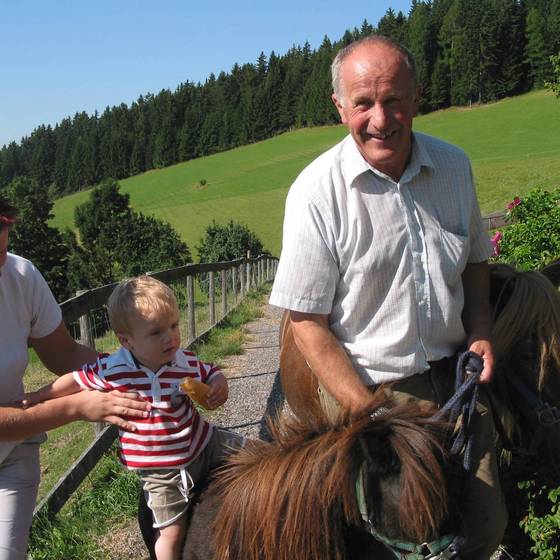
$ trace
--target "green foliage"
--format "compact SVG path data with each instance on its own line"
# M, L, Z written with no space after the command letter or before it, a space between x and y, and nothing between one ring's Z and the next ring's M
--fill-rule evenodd
M44 276L57 301L62 301L73 295L67 280L67 273L69 258L69 251L60 232L48 224L48 220L53 216L51 212L53 204L49 199L47 187L37 184L35 180L21 177L12 182L6 190L7 199L19 210L20 222L14 226L10 233L10 250L15 253L32 261Z
M560 189L547 191L537 188L529 192L527 196L522 199L515 199L508 207L508 214L507 218L509 225L503 229L499 249L499 261L510 263L522 270L538 269L560 257Z
M70 273L73 283L80 287L93 287L119 280L125 277L182 265L190 262L191 258L188 248L169 224L157 218L133 211L130 207L128 194L121 194L117 181L109 180L91 191L89 200L75 208L75 224L78 230L80 240L79 244L71 232L65 232L66 241L72 249Z
M197 247L199 258L199 262L212 262L229 261L245 257L250 253L251 257L256 257L262 254L269 253L264 251L262 243L255 233L254 233L246 226L230 220L226 225L219 225L214 221L207 227L205 236Z
M531 550L536 560L554 560L559 557L560 547L560 487L550 487L534 480L530 480L519 483L519 488L527 492L528 504L527 515L521 520L520 525L523 530L531 539L533 543Z
M553 70L553 80L545 82L546 87L555 93L557 97L560 97L560 54L550 56L550 62L552 66Z

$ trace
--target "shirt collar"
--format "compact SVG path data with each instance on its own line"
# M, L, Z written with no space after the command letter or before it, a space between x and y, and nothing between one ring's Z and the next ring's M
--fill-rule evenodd
M137 360L137 358L127 348L121 347L117 354L119 355L119 361L124 361L128 367L138 370L146 370L151 371L149 368ZM175 355L172 361L164 365L173 367L176 366L184 367L183 364L184 361L182 353L178 350Z
M343 174L350 186L352 186L356 178L365 173L370 171L381 178L394 182L393 180L369 164L360 153L352 136L348 135L345 139L342 151L342 166ZM425 147L422 138L422 134L412 133L412 149L410 159L399 182L403 184L409 181L419 174L423 167L435 169L433 161Z

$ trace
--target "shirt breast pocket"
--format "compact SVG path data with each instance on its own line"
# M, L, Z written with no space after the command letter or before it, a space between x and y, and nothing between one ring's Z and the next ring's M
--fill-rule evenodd
M444 229L440 229L440 246L441 250L439 255L442 278L448 286L453 287L460 281L461 275L467 263L469 252L469 240L468 236L454 233Z

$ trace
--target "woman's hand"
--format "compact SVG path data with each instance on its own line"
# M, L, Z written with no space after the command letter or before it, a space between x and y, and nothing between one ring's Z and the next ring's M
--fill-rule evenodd
M124 393L116 390L108 392L83 390L78 393L64 398L72 401L72 405L75 406L78 418L92 422L99 422L103 421L112 423L122 429L133 432L137 430L136 426L130 421L136 418L146 418L150 416L151 405L140 397L137 393L131 392Z

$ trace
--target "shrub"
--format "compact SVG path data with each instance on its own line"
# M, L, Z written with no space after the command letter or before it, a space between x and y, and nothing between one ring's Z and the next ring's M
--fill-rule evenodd
M538 188L534 188L522 199L516 197L507 207L507 218L508 226L504 228L493 237L496 248L495 254L498 261L511 264L522 270L538 269L560 257L560 188L548 191Z
M535 479L519 483L519 487L527 492L528 504L527 515L521 520L520 525L525 533L530 537L533 543L531 550L535 555L536 560L553 560L557 558L560 550L560 487L552 487L536 483Z

